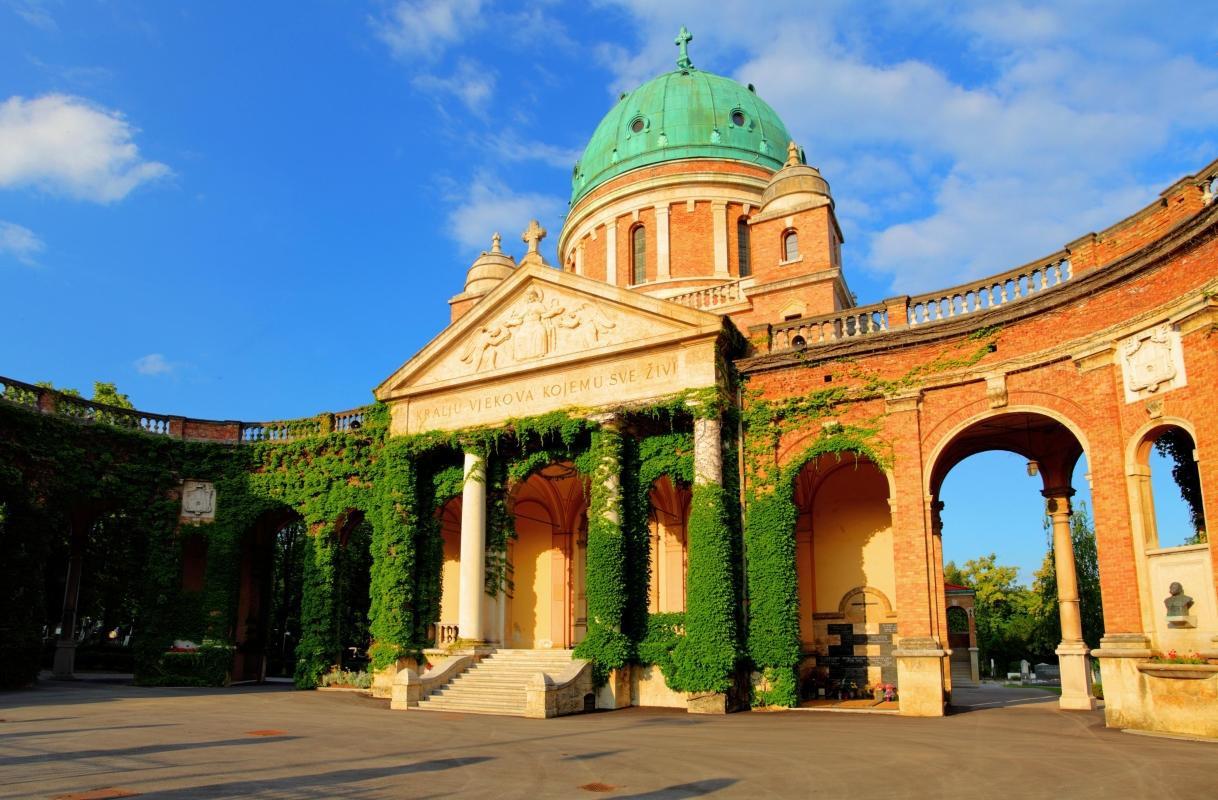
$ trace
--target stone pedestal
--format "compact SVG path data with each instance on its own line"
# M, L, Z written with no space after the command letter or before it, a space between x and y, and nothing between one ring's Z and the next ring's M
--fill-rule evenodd
M1089 650L1085 645L1080 644L1062 643L1055 651L1059 658L1062 693L1059 707L1069 710L1094 710L1097 706L1091 690L1092 683L1091 672L1088 656Z
M597 689L596 698L596 709L601 710L615 710L631 706L632 667L628 665L620 669L611 670L605 684Z
M732 710L728 694L724 693L712 692L708 693L690 693L687 698L687 712L691 714L699 714L722 715Z
M944 675L944 663L947 653L934 638L908 638L901 640L893 654L896 659L898 683L900 714L907 716L932 717L943 716L945 712Z
M55 679L74 679L74 662L77 643L71 640L58 640L53 661L52 673Z

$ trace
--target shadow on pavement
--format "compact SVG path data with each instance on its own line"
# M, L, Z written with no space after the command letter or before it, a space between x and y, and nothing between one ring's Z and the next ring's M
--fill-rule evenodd
M0 766L13 766L62 761L67 759L116 758L157 754L217 747L246 746L288 741L299 738L295 736L273 736L262 738L249 738L153 745L143 745L124 748L83 750L66 752L60 751L8 757L0 756Z
M336 792L344 785L382 778L405 776L417 773L444 771L494 760L489 756L437 759L389 767L350 769L304 775L201 785L173 790L157 790L154 797L170 799L240 797L255 796L272 789L277 794L286 790L294 791L293 797L333 798L339 796ZM671 795L676 798L695 795Z
M718 779L710 779L671 786L665 788L643 793L617 796L619 800L655 800L698 797L713 793L737 783L736 779L722 778Z

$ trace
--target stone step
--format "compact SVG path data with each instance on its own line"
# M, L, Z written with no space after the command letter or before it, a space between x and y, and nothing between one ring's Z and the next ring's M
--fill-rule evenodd
M524 713L524 700L518 701L504 700L497 698L459 697L430 697L425 701L421 702L419 707L425 706L434 708L445 707L470 707L490 709L511 712Z
M472 686L453 683L432 692L428 697L435 697L442 696L446 697L458 695L522 698L526 696L526 689L522 687L482 685Z

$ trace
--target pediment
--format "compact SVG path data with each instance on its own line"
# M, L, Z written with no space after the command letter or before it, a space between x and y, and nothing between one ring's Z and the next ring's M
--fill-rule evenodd
M550 371L565 364L635 352L719 334L723 324L720 316L671 303L570 273L535 264L521 267L460 319L453 323L377 388L375 394L382 401L500 379L536 371Z

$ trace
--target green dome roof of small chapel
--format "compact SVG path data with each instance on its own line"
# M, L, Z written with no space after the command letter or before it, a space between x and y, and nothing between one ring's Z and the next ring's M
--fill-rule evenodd
M659 76L623 96L598 125L573 172L571 204L607 180L639 167L685 158L722 158L757 164L776 171L784 165L790 135L781 119L767 103L757 96L751 85L746 87L731 79L694 68L684 46L692 38L683 27L677 42L682 48L677 70Z

